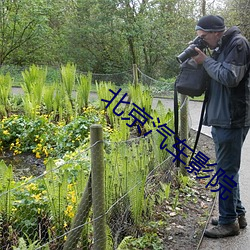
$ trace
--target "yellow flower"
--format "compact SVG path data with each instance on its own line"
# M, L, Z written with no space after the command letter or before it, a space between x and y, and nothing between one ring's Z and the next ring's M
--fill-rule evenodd
M36 152L36 158L40 159L41 157L40 153L38 152Z
M8 130L4 130L3 133L5 135L9 135L10 134Z
M76 203L76 196L74 194L71 198L72 203Z
M72 218L74 217L73 206L72 205L68 205L66 209L66 211L64 211L65 215L70 216L68 217Z
M30 183L30 184L26 186L26 189L29 191L33 191L37 190L37 185L33 183Z
M14 208L13 206L12 211L13 212L17 211L17 208Z
M40 201L41 199L41 193L38 194L34 195L31 196L37 201Z

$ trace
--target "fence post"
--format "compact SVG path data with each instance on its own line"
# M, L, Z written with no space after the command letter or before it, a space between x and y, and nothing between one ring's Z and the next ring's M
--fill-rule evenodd
M135 86L138 84L138 74L137 65L135 64L133 64L133 82Z
M181 94L180 97L180 108L181 106L180 113L180 139L183 140L185 139L188 140L188 102L189 98L185 95ZM186 164L185 166L182 162L180 162L180 166L181 172L183 175L187 175L187 172L185 168ZM183 155L181 155L181 160L187 163L187 158ZM185 148L184 152L187 153L187 149Z
M91 158L92 192L93 217L93 229L94 239L93 250L106 250L106 222L105 209L104 176L104 159L103 138L103 134L102 125L97 124L90 126L91 148Z

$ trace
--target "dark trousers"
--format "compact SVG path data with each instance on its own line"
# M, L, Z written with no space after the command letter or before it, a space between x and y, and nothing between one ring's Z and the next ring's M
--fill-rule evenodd
M233 180L238 184L230 190L233 192L227 192L228 198L225 200L219 197L219 224L230 224L234 222L238 216L246 213L245 209L242 204L240 199L239 178L239 173L241 158L241 154L242 146L248 132L249 127L229 129L218 127L212 127L212 135L215 145L217 168L216 170L221 169L225 171L225 175L230 176L228 177L234 176ZM220 189L219 193L222 194L223 190L224 189ZM223 178L220 176L219 181Z

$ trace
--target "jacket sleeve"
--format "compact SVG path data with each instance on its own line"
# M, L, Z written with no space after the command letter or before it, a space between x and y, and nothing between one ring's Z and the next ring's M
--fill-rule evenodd
M209 76L218 82L228 87L237 87L240 82L243 78L247 71L249 66L250 55L249 51L249 47L246 41L242 38L238 38L226 49L227 51L222 62L217 61L210 57L207 57L204 62L203 65Z

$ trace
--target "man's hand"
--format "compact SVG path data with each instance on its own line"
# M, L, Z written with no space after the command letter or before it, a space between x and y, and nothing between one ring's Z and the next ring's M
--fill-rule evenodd
M196 62L198 64L203 64L203 63L207 56L198 48L196 46L195 49L198 54L197 56L192 57Z

